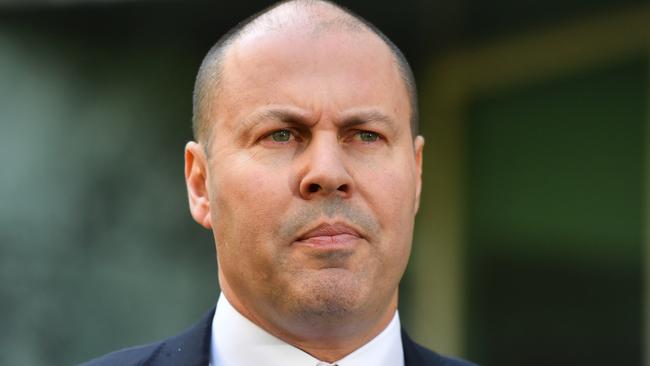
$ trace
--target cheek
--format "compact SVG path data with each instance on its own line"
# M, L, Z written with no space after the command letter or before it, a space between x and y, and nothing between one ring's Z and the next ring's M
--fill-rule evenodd
M415 171L409 168L410 161L405 160L390 164L384 164L381 169L372 169L366 172L365 178L361 180L360 192L379 223L381 235L378 243L379 259L382 263L382 268L393 268L401 275L406 265L410 251L413 232L413 221L415 198ZM394 276L387 276L387 280L394 279Z
M383 185L384 192L382 196L381 209L383 214L380 219L382 227L386 228L385 232L390 236L387 244L392 247L388 249L392 251L398 249L407 248L412 240L415 187L413 182L409 179L406 173L401 175L393 173L386 173Z
M215 176L211 206L216 239L221 251L240 256L239 261L246 257L256 262L262 261L267 257L277 244L273 243L273 237L272 233L282 212L288 201L286 183L281 172L271 172L266 169L258 167L250 161L246 164L230 164L227 169L221 169L221 174Z
M415 195L415 182L413 170L407 168L410 162L401 160L389 165L378 164L376 167L366 166L371 169L364 169L365 173L359 177L359 188L366 201L371 205L381 221L383 227L385 225L392 227L397 224L401 226L405 222L412 220Z
M283 190L281 178L284 174L277 169L273 170L246 157L231 158L231 162L227 166L223 165L216 169L214 189L214 200L217 210L218 219L236 218L240 220L263 219L281 200Z
M412 240L414 220L415 188L415 184L410 171L405 171L399 172L394 171L390 172L385 172L382 187L383 191L381 197L383 197L382 202L377 204L381 206L382 214L380 220L382 227L386 236L384 241L385 249L388 254L389 261L399 262L399 266L395 263L395 269L405 267L409 255Z

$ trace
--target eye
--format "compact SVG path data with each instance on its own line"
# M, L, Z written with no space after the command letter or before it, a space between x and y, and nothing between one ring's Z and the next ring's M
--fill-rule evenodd
M270 138L275 142L289 142L292 136L292 132L291 131L286 129L281 129L283 130L278 130L273 132L270 134Z
M369 131L360 131L356 134L362 142L368 142L366 143L375 142L381 137L377 133Z

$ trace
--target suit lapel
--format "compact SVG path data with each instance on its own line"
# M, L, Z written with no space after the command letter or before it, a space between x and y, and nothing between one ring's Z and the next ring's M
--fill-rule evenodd
M415 343L412 341L404 329L402 327L401 333L403 350L404 352L405 366L416 366L423 365L422 360L421 360L417 351Z
M448 364L446 359L438 354L427 349L417 344L411 339L402 327L401 335L402 337L402 343L404 352L405 366L443 366Z

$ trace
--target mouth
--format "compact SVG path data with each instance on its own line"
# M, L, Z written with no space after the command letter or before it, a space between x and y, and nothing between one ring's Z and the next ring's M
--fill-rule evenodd
M319 225L303 234L296 240L296 244L308 246L312 248L330 250L348 248L364 237L356 229L344 223L339 222L334 224L324 223Z

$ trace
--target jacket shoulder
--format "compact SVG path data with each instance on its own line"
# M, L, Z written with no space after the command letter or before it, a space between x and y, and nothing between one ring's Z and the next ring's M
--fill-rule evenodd
M462 359L446 356L441 355L417 344L414 345L418 349L417 352L419 353L421 360L426 361L421 365L432 366L477 366L477 365L468 361Z
M441 355L418 344L411 339L403 329L402 331L402 339L405 358L405 366L477 366L476 364L457 358L445 356Z
M174 366L178 365L189 366L204 366L208 364L209 358L211 327L211 323L214 312L214 307L198 323L179 335L157 342L146 345L128 348L111 353L89 361L78 366Z
M163 342L157 342L155 343L132 347L113 352L91 360L77 366L142 366L146 365L147 361L153 357L160 349Z

